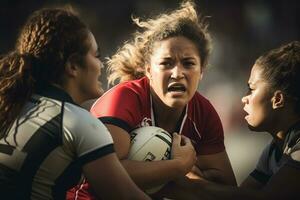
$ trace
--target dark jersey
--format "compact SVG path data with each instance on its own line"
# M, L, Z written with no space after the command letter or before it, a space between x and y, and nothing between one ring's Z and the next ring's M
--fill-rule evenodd
M283 166L288 165L296 168L300 170L300 122L290 128L285 138L282 150L277 146L273 140L264 150L259 160L255 170L250 174L252 177L263 184L266 184L272 176L278 172Z

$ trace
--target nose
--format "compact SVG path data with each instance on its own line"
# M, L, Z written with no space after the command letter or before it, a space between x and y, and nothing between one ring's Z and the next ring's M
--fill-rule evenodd
M178 79L182 78L184 77L184 73L183 66L180 65L182 64L177 64L177 65L173 67L172 72L171 78Z

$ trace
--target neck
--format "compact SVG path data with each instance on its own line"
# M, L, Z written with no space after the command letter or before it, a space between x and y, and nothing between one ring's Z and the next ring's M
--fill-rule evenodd
M186 107L176 108L169 107L162 102L159 98L154 95L152 96L153 104L154 116L156 124L156 126L158 126L164 129L170 133L177 131L178 124L181 123L182 117L182 116L184 113L185 109L184 108Z
M72 84L63 84L65 85L52 84L55 85L57 87L58 87L66 91L71 97L76 104L81 105L86 99L82 97L83 96L79 94L81 93L75 88L77 87L72 87Z
M298 116L290 115L281 115L284 116L290 116L288 117L282 118L273 124L275 124L277 125L272 127L274 128L270 131L269 131L277 144L282 144L284 141L288 132L289 128L299 121L300 121L300 119Z

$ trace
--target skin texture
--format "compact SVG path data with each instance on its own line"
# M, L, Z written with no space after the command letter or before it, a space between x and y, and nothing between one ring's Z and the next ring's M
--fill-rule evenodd
M262 77L261 68L255 64L251 71L251 74L248 83L248 91L247 95L242 98L242 102L244 105L244 110L246 113L245 119L247 122L250 129L256 131L265 130L270 124L270 119L268 118L272 113L273 109L272 108L272 98L271 98L273 94L270 90L270 86Z
M80 104L87 100L99 97L103 92L99 78L103 65L99 58L100 57L97 44L95 39L92 33L89 33L86 42L90 47L86 55L83 56L81 61L79 62L79 58L75 55L71 56L67 65L66 70L68 74L70 82L66 83L66 87L70 90L72 94L75 98L73 99L79 104Z
M154 44L154 51L150 59L150 65L147 66L147 74L150 81L151 92L163 102L166 106L177 109L183 109L193 96L197 90L198 84L202 76L202 71L199 54L196 46L187 38L181 36L179 37L175 37L163 40ZM175 88L171 90L172 87L183 87L184 91Z

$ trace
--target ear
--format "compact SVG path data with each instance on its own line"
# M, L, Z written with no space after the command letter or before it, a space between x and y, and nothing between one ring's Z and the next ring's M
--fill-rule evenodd
M276 109L284 107L285 99L283 92L280 90L276 90L274 93L274 94L271 101L272 101L272 108L275 109Z
M203 77L203 73L205 73L203 71L205 70L201 69L200 74L199 82L200 81L201 81Z
M66 75L72 77L76 77L78 73L79 68L80 68L77 57L76 55L71 55L67 60L65 67L65 71Z
M152 78L151 72L151 68L150 64L146 64L145 67L145 74L148 78L150 81Z

